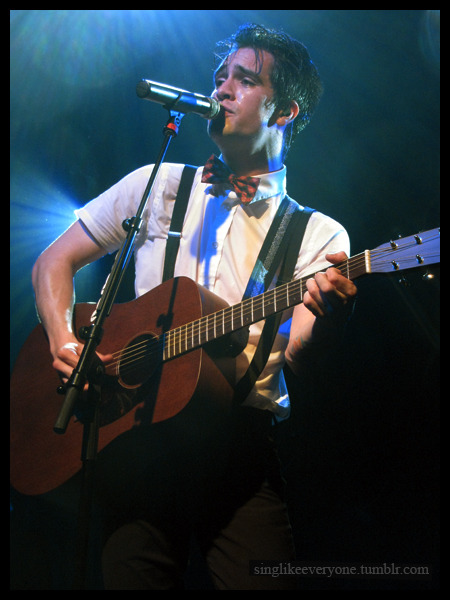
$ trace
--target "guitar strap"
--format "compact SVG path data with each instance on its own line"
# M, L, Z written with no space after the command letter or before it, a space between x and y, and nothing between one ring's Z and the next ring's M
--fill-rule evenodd
M267 234L243 297L243 300L264 292L273 280L278 266L280 269L276 284L277 286L292 279L306 227L314 209L307 207L301 208L296 202L285 196ZM262 333L251 363L246 372L235 387L234 400L238 403L244 402L265 366L269 357L282 317L282 311L266 318Z
M267 290L274 278L276 271L280 267L276 285L291 280L297 260L306 227L310 216L314 210L308 207L301 209L297 203L286 195L280 205L262 246L244 294L243 300L262 293ZM163 282L173 277L175 262L179 247L182 228L191 190L197 167L185 165L182 174L168 234L163 272ZM282 312L271 315L266 319L258 345L249 368L236 386L234 397L237 402L242 402L247 397L267 362L282 316Z

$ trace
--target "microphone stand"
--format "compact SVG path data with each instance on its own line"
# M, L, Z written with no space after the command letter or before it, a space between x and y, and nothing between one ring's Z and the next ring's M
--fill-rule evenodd
M82 407L83 438L81 451L82 471L76 545L74 589L84 589L86 582L86 573L90 515L94 483L94 469L98 446L100 383L105 369L95 352L103 334L103 325L111 310L133 250L136 237L142 224L142 217L155 181L171 140L178 135L179 127L184 114L165 107L169 112L169 118L163 130L164 137L161 148L135 216L125 220L122 225L127 235L115 258L111 272L108 277L91 320L92 324L81 329L80 336L86 341L77 365L62 392L65 397L54 427L55 433L64 434L72 417L77 410L86 382L89 382L87 398Z

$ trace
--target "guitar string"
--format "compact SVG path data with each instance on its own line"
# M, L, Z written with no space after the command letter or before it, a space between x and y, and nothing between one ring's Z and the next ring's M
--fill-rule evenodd
M217 326L223 330L219 336L213 335L213 338L225 335L229 326L233 326L233 307L226 308L176 328L167 333L165 347L170 349L170 358L199 346L208 341L202 339L205 334L209 337L214 334ZM306 287L306 278L286 283L265 293L242 302L242 310L238 311L241 319L245 319L254 312L258 312L264 304L269 305L267 299L272 297L278 304L287 300L288 296L300 292L302 298ZM162 340L160 335L144 340L112 354L117 360L108 364L109 367L120 364L122 374L129 367L134 367L138 361L161 353ZM363 252L335 266L344 274L349 274L356 271L366 263L366 253ZM397 249L388 246L369 251L371 265L388 253L392 259L393 252L405 250L408 246L413 247L417 246L416 242L401 245L397 242ZM288 287L298 287L302 289L289 293ZM199 340L192 344L192 338ZM421 256L425 258L426 254L422 252ZM222 315L220 319L216 319L218 315ZM391 259L386 265L392 263Z

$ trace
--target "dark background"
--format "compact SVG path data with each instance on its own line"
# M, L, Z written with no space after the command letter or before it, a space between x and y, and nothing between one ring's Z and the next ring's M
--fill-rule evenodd
M351 236L352 255L399 237L439 226L439 175L440 11L376 10L199 11L171 10L141 11L38 10L11 12L11 364L37 320L30 280L31 267L38 254L75 219L72 211L141 165L155 161L167 113L158 105L137 99L134 88L142 77L208 95L212 90L214 42L230 35L240 24L250 21L283 28L306 45L323 78L325 93L311 124L300 134L287 159L289 194L302 204L310 205L343 223ZM300 379L286 373L293 402L293 418L279 429L280 449L289 485L289 499L299 558L304 561L386 563L428 565L433 572L432 579L301 580L300 587L313 589L438 589L438 449L439 271L436 267L408 272L403 283L399 276L373 275L360 280L357 307L344 339L327 360ZM12 495L12 589L67 589L71 564L61 530L70 538L74 518L72 490L32 501ZM202 119L191 114L183 120L179 137L172 143L166 160L202 164L214 150ZM96 301L112 262L110 257L82 271L76 278L77 301ZM200 564L193 563L190 587L207 590ZM131 269L118 300L133 298Z

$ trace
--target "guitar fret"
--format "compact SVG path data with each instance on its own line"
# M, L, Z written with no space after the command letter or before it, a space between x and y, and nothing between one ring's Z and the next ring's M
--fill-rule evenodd
M184 332L182 336L180 334L180 353L187 350L186 343L186 332L187 326L185 325L184 324L183 329ZM183 351L182 343L184 340L184 349Z
M221 322L221 334L219 335L224 335L226 332L226 316L228 311L222 310L221 312L220 310ZM231 311L231 317L232 315L232 309Z
M193 321L191 325L192 332L191 335L191 348L193 348L195 347L196 339L196 321Z
M167 359L166 346L165 342L166 340L166 335L164 332L160 337L160 342L162 345L162 359L165 360Z
M303 283L302 279L301 279L290 282L287 286L287 297L286 304L285 308L292 306L302 301L303 297Z
M212 321L209 326L209 339L215 339L216 337L216 315L212 315L213 318Z
M169 332L165 334L165 347L166 357L169 358L170 358L170 332Z
M170 346L171 336L170 332L169 332L165 334L165 345L166 357L169 359L171 357Z

